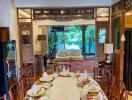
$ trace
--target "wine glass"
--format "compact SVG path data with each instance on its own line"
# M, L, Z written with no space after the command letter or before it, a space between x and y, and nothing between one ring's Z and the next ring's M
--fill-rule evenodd
M80 74L80 70L78 70L77 69L76 74L77 79L79 79Z

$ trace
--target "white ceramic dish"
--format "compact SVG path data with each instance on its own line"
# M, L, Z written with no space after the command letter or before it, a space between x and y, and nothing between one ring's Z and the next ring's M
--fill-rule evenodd
M65 77L69 77L71 75L68 73L62 72L61 71L59 75Z
M48 77L48 80L44 80L42 76L39 80L45 82L49 82L53 80L53 77Z
M32 89L31 89L27 91L27 95L28 95L32 97L37 97L43 95L45 93L45 89L43 88L41 88L41 89L37 91L37 92Z
M43 96L45 97L42 97L38 100L49 100L49 97Z

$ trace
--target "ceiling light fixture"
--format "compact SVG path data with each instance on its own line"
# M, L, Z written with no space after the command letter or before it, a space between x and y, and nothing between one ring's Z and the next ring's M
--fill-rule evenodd
M128 12L124 15L128 16L132 15L132 13L130 12Z
M62 10L59 12L62 14L64 14L64 11Z

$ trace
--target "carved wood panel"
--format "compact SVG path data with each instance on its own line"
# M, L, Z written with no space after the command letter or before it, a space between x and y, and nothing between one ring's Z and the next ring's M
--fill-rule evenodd
M124 4L123 0L120 0L120 1L113 5L112 8L112 15L116 15L121 13L122 12L124 8Z
M81 18L86 19L94 19L94 10L95 12L94 8L88 8L84 7L86 8L34 8L33 11L33 15L34 19L46 19L61 20L59 21L63 20L67 20L78 19L83 19Z
M131 10L132 8L132 0L124 0L124 4L125 8L124 6L125 10Z
M33 62L33 45L32 40L33 42L32 37L33 39L32 34L32 23L26 22L24 23L19 23L19 33L20 47L21 62L22 63L29 63Z

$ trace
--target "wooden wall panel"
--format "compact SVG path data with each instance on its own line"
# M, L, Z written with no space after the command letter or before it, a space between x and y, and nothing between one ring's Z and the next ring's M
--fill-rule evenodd
M96 54L99 61L103 61L106 60L106 54L104 52L104 44L102 43L97 42L99 41L99 32L100 28L106 28L107 32L106 33L106 42L109 42L109 21L97 21L96 24L96 42L97 46L96 50Z
M113 34L112 32L113 37L112 35L113 39L113 44L114 42L114 34L116 33L114 33L116 29L115 28L114 24L114 20L118 18L120 19L119 22L120 20L119 31L120 29L119 33L120 37L119 38L119 48L114 48L114 56L113 54L114 60L114 73L118 79L119 78L121 80L123 80L123 75L124 61L124 41L121 41L121 37L125 32L125 15L122 11L122 13L115 16L114 14L113 19L113 24L112 25L113 29L112 27L113 31L112 29Z
M21 65L24 63L32 63L34 61L33 48L33 38L32 27L32 23L30 22L23 22L19 23L19 34L20 48L21 61Z

